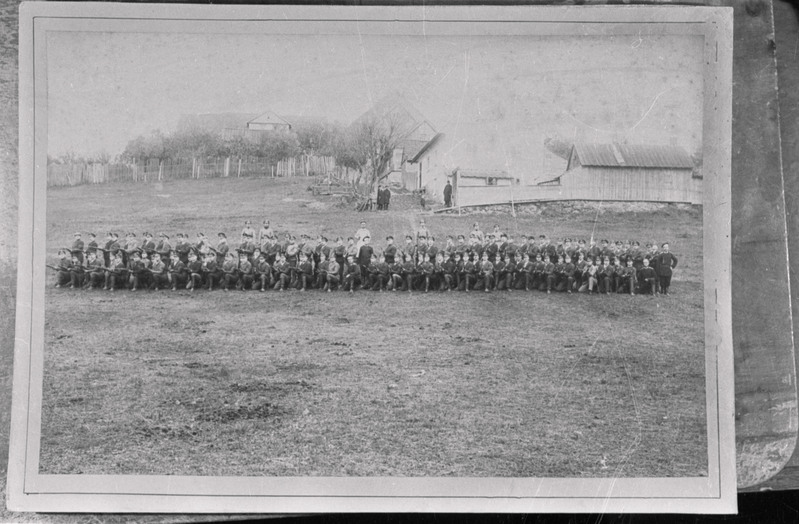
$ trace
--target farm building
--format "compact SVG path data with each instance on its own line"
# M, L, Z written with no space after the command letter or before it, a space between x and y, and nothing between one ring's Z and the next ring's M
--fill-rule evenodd
M246 126L248 130L261 131L290 131L292 127L291 123L284 118L270 111L268 111L248 121Z
M400 95L392 94L380 100L371 108L352 123L352 127L377 121L394 128L398 134L397 146L394 148L387 181L391 184L395 184L407 189L417 189L422 186L423 161L428 152L443 136L413 105Z
M604 144L575 143L572 147L565 172L555 178L531 186L527 185L515 186L511 197L507 190L500 187L466 185L459 180L455 194L456 205L466 206L508 202L574 200L631 201L665 202L702 204L702 177L694 173L694 164L690 156L683 148L676 146L653 145Z
M572 195L572 199L583 199L625 201L649 201L701 203L701 178L694 175L694 164L689 154L681 147L664 145L596 144L574 143L565 173L553 180L539 184L544 186L551 185L559 186L563 191Z

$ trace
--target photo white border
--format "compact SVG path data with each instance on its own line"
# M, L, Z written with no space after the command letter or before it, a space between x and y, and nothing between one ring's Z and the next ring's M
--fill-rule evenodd
M625 6L558 7L508 6L354 6L213 6L150 4L34 3L20 4L19 109L20 126L19 235L16 330L7 504L11 511L68 512L290 513L297 512L669 512L727 513L736 511L733 366L730 276L730 179L732 75L732 8ZM253 32L273 31L303 33L323 23L326 35L349 31L354 20L362 34L598 34L696 34L704 36L703 163L703 249L705 298L706 396L708 456L708 476L692 478L560 478L242 477L111 475L40 475L39 458L44 347L44 312L47 134L46 31Z

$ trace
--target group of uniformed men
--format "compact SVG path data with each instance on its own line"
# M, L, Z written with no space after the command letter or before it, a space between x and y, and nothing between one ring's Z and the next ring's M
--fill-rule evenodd
M193 290L199 287L246 290L319 289L325 291L341 290L353 293L357 290L392 291L472 291L531 290L565 292L652 294L668 295L673 270L678 262L666 243L649 242L643 250L638 241L597 242L566 238L553 244L546 235L522 235L519 244L495 226L493 232L484 235L476 222L468 235L447 236L443 246L439 245L422 220L414 233L405 236L404 245L399 245L388 235L381 250L375 251L365 221L352 237L337 237L332 245L325 236L319 235L315 242L307 235L294 236L286 232L281 240L266 220L258 233L246 222L237 247L230 247L225 233L218 233L216 247L200 232L193 241L187 234L178 233L173 247L168 234L161 233L157 242L148 232L140 242L134 233L128 233L123 242L116 233L109 233L103 246L99 246L95 234L89 234L89 242L84 244L81 233L75 233L71 247L59 249L59 265L49 266L57 272L56 287L119 289L164 288Z

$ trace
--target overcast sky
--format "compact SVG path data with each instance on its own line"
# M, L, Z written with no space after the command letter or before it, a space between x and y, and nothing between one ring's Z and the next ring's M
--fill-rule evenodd
M52 156L71 151L84 155L120 153L130 139L155 129L170 132L182 114L273 111L279 114L318 116L347 124L369 108L372 102L392 92L401 93L441 130L457 134L460 129L489 124L500 134L531 133L523 142L540 145L544 131L567 135L593 133L599 138L639 135L653 142L675 135L690 148L701 142L702 42L700 37L468 37L342 36L60 32L48 34L48 151Z

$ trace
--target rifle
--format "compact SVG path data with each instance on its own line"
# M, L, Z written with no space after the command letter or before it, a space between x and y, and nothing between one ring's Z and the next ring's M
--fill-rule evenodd
M66 266L62 267L46 264L46 267L52 269L59 271L67 271L70 269Z

